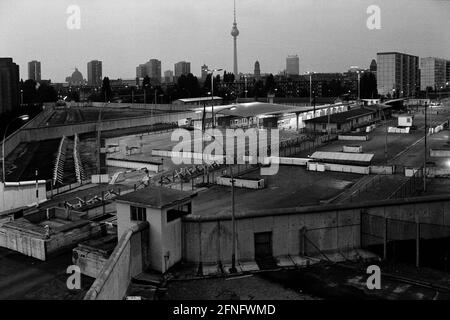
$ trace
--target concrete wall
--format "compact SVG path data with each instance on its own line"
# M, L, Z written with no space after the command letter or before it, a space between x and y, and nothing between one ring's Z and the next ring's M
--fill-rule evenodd
M134 104L128 103L108 103L106 106L105 103L97 102L89 103L89 106L96 107L118 108L135 109L155 110L172 111L184 111L191 110L195 108L200 108L196 105L188 105L166 104L144 104L132 103ZM79 104L80 107L84 107L87 104Z
M254 234L258 232L272 232L273 256L294 255L300 255L301 233L302 228L306 228L306 235L321 251L334 251L360 247L361 239L360 219L362 213L388 218L450 226L450 196L432 196L404 199L388 200L346 205L326 205L284 209L262 210L255 212L238 212L236 216L237 244L237 260L242 261L255 260L254 245ZM232 232L231 219L229 213L208 217L188 216L183 219L184 237L183 259L189 262L216 263L220 261L228 264L231 260L231 236ZM316 249L312 246L306 246L306 253L317 253Z
M99 276L101 271L108 260L104 255L96 251L92 251L88 249L78 247L73 249L73 255L75 252L77 256L76 260L73 256L72 260L74 264L80 267L81 273L90 277L95 278Z
M117 159L113 159L109 158L111 159L106 159L106 165L109 166L121 168L131 169L135 169L139 170L145 168L149 170L150 171L158 173L162 167L162 164L156 164L140 161L134 161Z
M343 146L342 152L355 153L362 153L362 146Z
M395 173L395 166L370 166L369 168L370 170L370 174L382 174L391 175Z
M397 127L389 127L388 129L388 133L405 134L409 134L410 132L410 127L403 128Z
M97 121L93 122L87 122L79 124L64 125L37 127L26 127L17 131L5 141L5 154L7 155L13 151L21 142L40 141L60 138L65 135L68 136L73 136L76 134L81 134L97 131ZM201 119L201 115L194 112L181 112L177 113L169 113L150 116L116 119L102 122L102 130L105 131L122 129L143 126L147 126L160 123L176 123L181 119L188 118L197 119Z
M32 234L18 230L14 230L6 228L1 228L0 231L0 245L11 250L16 251L28 256L44 261L46 260L46 246L45 239L36 234ZM2 236L4 240L1 240Z
M355 141L365 141L369 140L369 137L365 135L338 135L338 140Z
M53 107L47 107L35 117L29 121L23 126L18 130L8 136L5 140L5 154L6 156L12 152L22 141L21 133L21 129L36 127L40 125L43 122L53 113L54 109ZM1 153L1 148L0 151Z
M255 189L262 189L265 187L264 183L264 179L255 180L254 178L253 180L249 179L235 178L235 186L240 188ZM227 186L231 186L231 178L229 177L218 177L215 182L219 185Z
M450 157L450 149L430 149L430 157Z
M102 232L100 225L96 223L89 223L82 225L74 224L65 231L56 231L46 238L43 232L36 232L30 227L26 227L18 228L17 226L6 223L0 229L2 240L0 240L0 245L9 249L40 260L45 261L51 256L74 247L79 243L90 238L99 236Z
M0 182L0 212L17 208L34 205L38 202L40 203L47 200L46 192L46 188L45 181L41 180L38 183L38 198L36 198L36 181L26 181L11 183L7 182L5 187L5 184Z
M46 254L46 258L47 258L60 252L68 250L73 248L83 241L102 235L102 227L97 223L90 223L84 226L73 228L64 232L57 232L56 234L52 234L49 239L45 241Z
M131 278L139 274L144 271L147 265L147 261L145 261L147 254L148 232L148 223L142 222L125 231L120 238L118 244L97 278L85 296L84 300L122 300L126 295Z
M326 171L332 171L339 172L354 173L367 175L370 174L370 168L368 167L363 166L347 165L338 164L324 163L308 162L307 165L307 169L310 171L317 171L321 172Z
M236 258L240 261L250 261L255 259L254 244L254 234L261 232L272 232L272 248L274 256L299 255L301 248L301 229L306 228L307 237L324 251L346 248L359 248L359 217L358 210L349 210L341 213L334 211L323 212L319 214L303 214L295 213L283 215L274 214L265 216L245 217L241 214L236 221L237 239L237 253ZM189 262L201 262L207 264L220 262L225 263L231 262L232 226L230 220L222 219L203 221L199 218L188 217L183 221L185 241L184 259ZM310 253L315 253L315 249L308 245L305 250Z
M91 175L91 182L95 184L108 183L109 183L110 178L108 174L94 174L96 175Z

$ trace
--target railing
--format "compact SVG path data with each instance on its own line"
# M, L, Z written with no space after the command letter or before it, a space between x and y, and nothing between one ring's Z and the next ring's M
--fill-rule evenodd
M91 183L90 179L87 179L82 181L82 183L78 182L72 183L66 185L60 186L54 186L53 184L53 180L48 180L46 183L46 187L47 193L46 191L47 198L51 198L56 195L64 193L80 187L84 185L89 184Z

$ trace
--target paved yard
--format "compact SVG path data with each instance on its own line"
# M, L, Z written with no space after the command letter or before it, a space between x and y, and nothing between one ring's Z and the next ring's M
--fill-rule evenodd
M337 195L361 178L362 175L333 172L308 172L305 167L281 166L277 175L264 177L267 187L261 190L241 189L236 187L235 202L237 211L260 210L266 209L283 208L319 204L321 200L326 200ZM205 215L212 215L231 211L231 188L223 186L215 186L205 191L200 192L198 197L194 199L193 210L196 214ZM259 170L244 176L248 177L259 177Z

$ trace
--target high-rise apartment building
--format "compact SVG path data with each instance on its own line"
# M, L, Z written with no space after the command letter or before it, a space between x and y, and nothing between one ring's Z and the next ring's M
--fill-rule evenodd
M432 88L432 90L437 90L445 88L447 80L447 65L449 61L440 58L430 57L420 58L420 87L423 92L428 88Z
M286 71L287 75L299 75L300 70L299 69L299 59L298 55L289 55L286 60Z
M208 69L209 69L207 65L205 63L201 68L201 80L204 81L206 80L208 73Z
M11 111L19 106L19 78L20 80L19 71L19 66L13 62L12 58L0 58L0 114L6 112Z
M88 86L101 86L102 84L102 62L97 60L92 60L94 61L90 61L87 65L87 78Z
M140 64L140 65L136 67L136 78L144 78L147 74L146 65L144 64Z
M186 75L190 73L191 72L190 69L191 65L190 62L182 61L180 62L179 62L174 65L174 69L175 73L174 72L175 78L176 79L178 79L182 75Z
M172 70L167 70L165 71L164 72L164 83L172 83L174 80L174 74Z
M158 83L161 83L161 61L156 59L150 59L146 64L146 75L148 75L150 77L151 81Z
M41 81L41 62L34 60L29 62L28 63L28 78L37 82Z
M389 95L394 97L413 96L416 94L420 87L419 57L407 54L395 52L383 52L377 54L377 83L378 93L381 95Z
M447 60L446 63L446 84L447 86L450 85L450 60Z
M259 61L256 61L254 67L254 75L255 79L259 80L261 78L261 74L260 65Z

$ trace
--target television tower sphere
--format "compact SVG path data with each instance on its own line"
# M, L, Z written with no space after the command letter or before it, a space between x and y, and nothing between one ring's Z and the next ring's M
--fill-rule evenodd
M239 31L237 27L237 24L235 23L234 22L233 27L231 33L232 36L235 37L239 36Z

